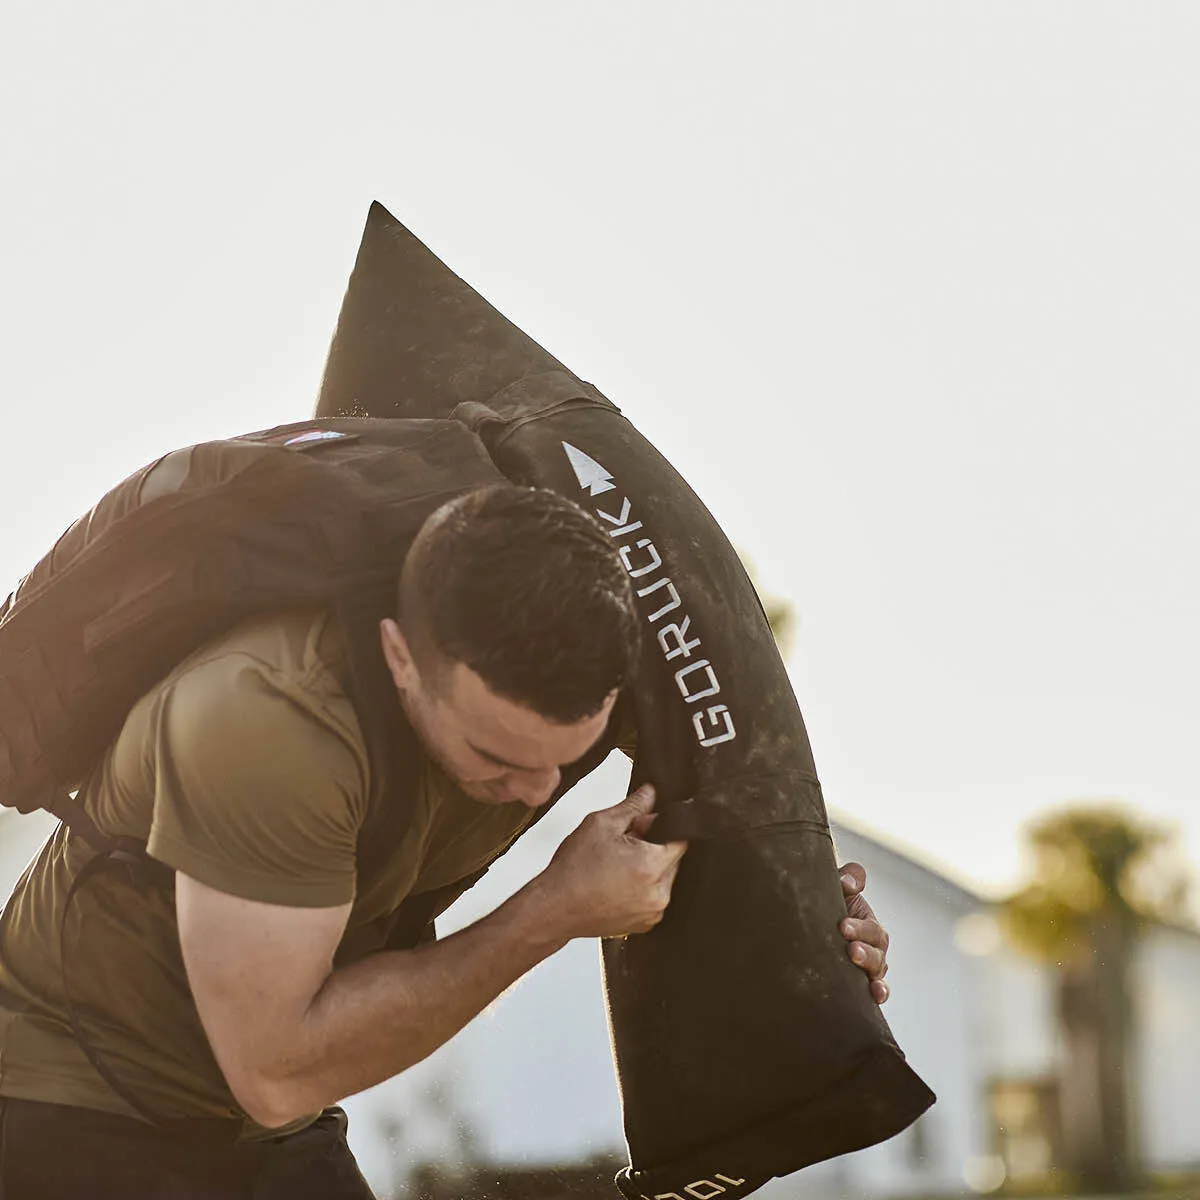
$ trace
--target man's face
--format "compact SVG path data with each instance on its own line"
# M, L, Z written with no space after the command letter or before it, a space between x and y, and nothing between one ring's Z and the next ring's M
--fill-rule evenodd
M493 692L477 673L460 663L445 663L433 679L423 677L396 622L387 619L380 624L383 651L408 719L428 753L466 794L481 803L522 803L532 808L547 802L560 783L562 767L582 757L603 734L617 694L612 692L597 713L572 724L560 724Z

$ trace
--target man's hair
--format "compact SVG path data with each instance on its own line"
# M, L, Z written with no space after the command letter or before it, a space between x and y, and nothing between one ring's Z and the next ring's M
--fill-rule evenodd
M463 495L441 507L424 523L405 561L399 587L399 621L419 666L437 672L436 658L464 664L479 675L493 691L558 723L569 724L597 713L607 696L630 679L637 660L639 625L632 586L611 539L599 522L570 500L548 489L496 484Z

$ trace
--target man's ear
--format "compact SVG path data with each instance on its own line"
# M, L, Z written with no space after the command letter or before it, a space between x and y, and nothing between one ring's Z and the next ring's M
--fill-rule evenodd
M417 668L409 645L398 623L393 618L383 618L380 623L380 637L382 651L390 673L398 690L405 691L414 684L417 674Z

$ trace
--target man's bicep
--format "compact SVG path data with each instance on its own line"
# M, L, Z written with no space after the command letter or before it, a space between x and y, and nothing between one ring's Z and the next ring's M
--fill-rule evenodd
M181 872L176 872L176 907L181 947L190 987L213 1052L236 1098L255 1116L255 1107L263 1107L263 1092L286 1060L311 1002L331 973L333 957L349 918L351 904L322 908L299 908L253 901L219 891Z

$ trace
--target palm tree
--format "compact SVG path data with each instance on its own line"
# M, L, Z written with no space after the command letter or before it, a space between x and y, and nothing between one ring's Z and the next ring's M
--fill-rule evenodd
M1178 916L1183 909L1186 884L1182 871L1164 862L1169 845L1168 830L1148 823L1113 803L1075 805L1042 818L1028 830L1037 869L1034 880L1005 903L1005 925L1019 947L1058 968L1058 1015L1066 1053L1059 1082L1066 1165L1084 1188L1115 1191L1128 1187L1136 1176L1135 1103L1131 1066L1133 1015L1130 993L1131 964L1139 933L1147 923Z

